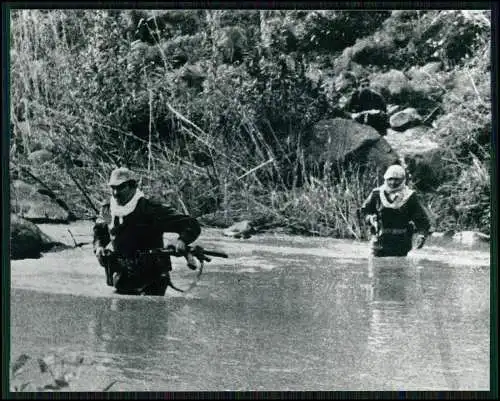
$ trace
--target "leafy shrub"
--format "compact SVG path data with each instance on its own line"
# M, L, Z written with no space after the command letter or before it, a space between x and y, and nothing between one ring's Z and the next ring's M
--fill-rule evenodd
M370 12L321 10L309 13L306 18L306 32L301 42L300 50L307 50L311 48L320 49L331 51L339 51L354 44L357 39L371 34L380 27L383 21L390 16L390 12L386 11L378 11Z
M264 212L291 222L295 212L309 231L350 235L352 220L338 218L332 226L333 214L346 209L327 197L342 199L343 184L333 183L314 170L315 182L303 160L310 128L316 122L331 115L339 95L332 84L338 74L346 69L366 76L396 68L403 70L435 60L455 70L433 73L396 99L427 113L439 106L442 113L433 132L450 161L451 180L428 199L442 217L441 224L478 224L486 229L488 208L483 206L488 194L481 174L489 163L491 120L489 16L488 12L410 10L390 12L321 11L171 10L166 11L114 10L14 10L11 19L11 99L13 135L10 152L13 162L29 167L28 153L42 144L41 135L50 139L51 149L59 156L46 174L58 192L69 195L68 204L83 214L91 202L108 195L105 183L112 168L123 163L142 172L145 188L197 215L217 210L258 211L257 204L266 204ZM155 16L162 27L154 43L144 43L134 37L138 20ZM325 214L301 213L308 200L321 199L330 210ZM276 199L298 205L277 213ZM333 76L321 76L333 65ZM470 180L473 191L464 186ZM479 204L478 208L459 208Z
M416 57L420 64L433 60L445 60L447 64L452 65L459 63L467 56L471 55L476 44L490 29L489 13L484 11L450 10L448 11L436 11L425 14L419 22L414 32L415 36L413 43L415 47Z

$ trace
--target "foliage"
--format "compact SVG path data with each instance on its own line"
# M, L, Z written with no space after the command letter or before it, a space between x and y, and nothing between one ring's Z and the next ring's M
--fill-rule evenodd
M424 15L418 22L413 43L415 47L415 57L419 63L426 62L432 59L439 59L444 60L450 66L461 63L463 59L471 56L477 42L482 40L485 34L489 34L490 26L488 11L449 10L449 11L431 12Z
M489 234L491 211L491 198L490 181L492 117L491 112L491 93L488 55L489 47L487 42L478 43L477 51L482 57L465 59L461 67L455 70L450 84L451 88L446 93L443 100L443 108L446 113L436 121L436 136L439 140L445 153L445 157L449 160L449 166L454 172L452 180L438 188L438 192L447 205L448 211L445 218L452 223L453 228L466 227L477 229Z
M476 226L486 231L489 211L484 205L489 195L485 175L489 161L491 118L489 84L489 12L422 10L364 12L325 10L13 10L11 17L11 89L12 119L11 158L21 167L30 165L28 155L49 139L56 158L43 170L55 193L81 214L92 214L88 199L95 203L107 196L105 183L110 170L118 165L129 165L141 173L145 190L196 216L221 210L265 212L283 224L306 227L306 232L353 237L353 210L365 193L370 177L350 171L344 175L320 176L302 162L312 125L332 115L339 95L331 83L342 70L360 68L367 74L422 65L440 59L448 69L428 77L437 94L416 90L404 95L408 106L419 106L426 112L438 105L441 111L433 132L447 153L454 179L429 198L443 225ZM425 76L418 84L426 90ZM315 213L304 211L313 203ZM136 27L142 17L147 25Z
M308 50L312 48L335 52L342 50L347 47L353 45L358 38L370 35L380 28L382 22L389 17L390 12L386 11L378 11L369 13L357 11L342 11L322 10L308 13L305 19L305 31L301 43L300 50Z

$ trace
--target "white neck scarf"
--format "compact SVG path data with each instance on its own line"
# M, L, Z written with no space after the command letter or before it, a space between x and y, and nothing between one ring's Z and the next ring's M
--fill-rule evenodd
M134 211L140 198L144 197L144 193L141 190L137 189L134 195L127 204L123 205L118 205L114 197L111 197L110 201L111 223L111 227L115 226L114 225L115 217L119 217L119 223L123 225L123 217L128 215Z
M414 190L409 189L403 181L399 187L395 188L390 188L385 182L379 189L381 202L384 207L396 209L402 207L408 199L414 192Z

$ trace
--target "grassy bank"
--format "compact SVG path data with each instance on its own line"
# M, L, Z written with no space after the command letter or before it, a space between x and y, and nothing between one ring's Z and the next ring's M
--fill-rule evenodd
M307 161L307 139L314 123L330 116L339 96L327 81L313 76L310 71L319 61L334 64L346 47L354 45L356 37L347 37L334 48L327 47L330 29L350 32L363 19L362 35L369 35L382 28L390 13L372 13L370 18L362 18L363 14L280 12L275 13L210 11L170 12L163 27L154 27L152 45L134 37L140 12L92 10L14 10L11 20L11 176L34 182L23 168L31 171L55 193L68 204L76 216L83 218L94 216L100 202L109 196L106 184L110 172L116 165L127 165L141 173L141 185L147 193L199 218L207 224L226 225L247 217L265 227L285 227L292 232L362 239L364 232L356 212L371 188L379 184L373 171L361 174L355 166L342 169L335 174L325 165L319 171ZM453 160L446 184L423 197L435 217L437 229L478 229L489 232L489 143L483 137L488 128L489 104L480 95L450 91L436 133ZM483 47L467 57L479 61L467 67L480 94L486 73L480 59L489 40L483 38ZM417 28L426 32L426 19L419 14ZM458 113L457 104L462 108L460 125L452 113ZM51 153L43 158L43 150Z

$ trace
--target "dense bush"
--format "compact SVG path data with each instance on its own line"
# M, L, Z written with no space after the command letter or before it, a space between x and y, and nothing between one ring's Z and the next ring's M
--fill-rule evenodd
M433 132L448 155L454 179L426 199L438 213L441 226L476 227L487 231L489 210L484 205L490 194L487 183L491 125L488 12L448 11L402 11L390 12L247 10L13 10L11 18L11 88L12 122L11 159L20 166L29 166L28 154L50 138L51 148L58 156L44 174L59 196L63 194L75 211L92 213L89 204L108 196L104 182L115 165L128 165L142 173L144 189L197 216L219 210L232 210L237 213L268 213L278 222L303 227L305 232L357 237L362 235L351 216L374 181L351 172L336 182L329 175L310 172L303 159L312 124L331 115L339 96L331 82L345 69L371 74L397 68L404 71L433 60L441 60L448 70L410 81L415 89L402 95L405 102L427 113L438 105L441 111ZM308 201L315 200L313 209L306 208Z
M311 48L329 51L340 51L349 46L353 45L358 38L370 35L380 28L383 21L390 16L390 11L378 11L369 13L357 11L342 11L322 10L308 13L305 19L305 31L303 35L299 49L303 51L311 50Z

